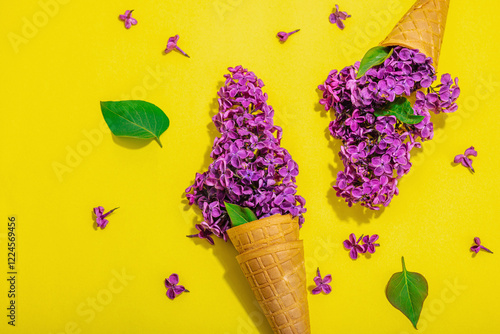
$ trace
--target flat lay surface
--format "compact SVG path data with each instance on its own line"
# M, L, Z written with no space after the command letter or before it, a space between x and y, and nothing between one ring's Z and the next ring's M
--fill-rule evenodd
M412 170L399 181L399 193L387 207L375 212L357 205L350 207L332 189L337 173L344 168L338 154L341 143L330 136L327 128L334 114L324 111L318 87L333 69L339 70L360 60L369 49L381 42L415 1L411 0L375 0L338 3L340 10L352 15L344 20L344 31L328 20L336 4L330 1L193 0L155 1L29 1L7 4L0 29L3 70L0 94L2 101L0 185L0 277L1 333L272 333L238 264L234 247L215 237L215 245L189 235L199 232L193 227L203 219L199 209L188 205L184 191L212 161L209 156L217 131L211 120L218 110L217 94L228 68L243 65L264 82L269 104L275 109L274 123L284 129L281 144L299 165L298 192L306 201L305 221L299 235L304 243L311 331L315 333L380 333L403 334L416 332L409 320L387 301L385 289L393 273L400 272L402 255L408 271L422 274L430 286L418 324L419 333L496 333L500 293L496 283L500 278L500 239L498 193L500 80L498 2L489 0L473 3L463 0L451 0L437 76L446 73L458 78L461 92L456 113L433 115L434 139L411 151ZM156 141L113 137L101 114L100 101L145 100L163 109L171 125L161 136L162 149ZM9 315L8 218L16 216L16 327L7 324ZM377 251L352 260L343 243L351 235L379 235ZM331 294L311 294L318 266L323 276L331 274ZM178 274L178 283L189 290L170 300L164 282L173 273ZM99 206L114 210L105 229L96 228L92 209ZM478 157L472 157L475 174L453 159L473 145ZM138 23L127 29L119 16L130 10ZM494 254L470 252L475 237ZM176 43L189 58L176 49L164 54L170 37L180 35ZM282 44L276 36L279 31L296 31Z

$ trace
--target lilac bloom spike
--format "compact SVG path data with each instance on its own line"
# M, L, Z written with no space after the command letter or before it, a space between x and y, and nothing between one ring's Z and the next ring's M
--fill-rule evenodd
M115 208L111 210L106 213L104 213L104 208L101 206L100 206L98 207L93 208L93 211L96 217L96 222L97 226L103 229L106 227L109 221L106 219L105 218L117 209L120 207Z
M119 19L123 21L124 21L125 27L127 29L129 29L132 25L136 25L137 24L137 20L131 16L131 15L134 10L127 10L124 15L119 15Z
M178 36L180 35L176 35L174 36L169 38L166 49L164 51L166 54L175 49L185 56L189 58L191 57L176 45L180 37Z
M296 33L300 31L300 28L289 33L283 32L279 32L277 35L278 39L279 37L280 42L284 43L291 35Z
M330 134L341 142L340 155L344 169L338 172L334 189L338 197L344 198L349 206L359 204L373 210L378 210L384 206L388 206L394 197L399 193L398 184L400 178L409 172L411 167L410 154L414 147L421 148L421 142L432 139L434 134L433 124L431 120L431 113L454 112L457 108L456 101L460 94L457 79L453 80L450 74L444 74L439 85L430 87L437 77L431 59L417 50L397 46L393 48L393 52L382 64L372 67L361 78L356 79L360 62L342 69L331 71L325 82L317 88L324 93L319 102L327 111L331 110L334 117L329 126ZM381 110L397 98L404 98L416 94L416 101L412 106L414 116L424 116L418 124L406 124L400 121L394 116L375 116L376 111Z
M170 275L168 279L167 280L166 278L164 283L167 290L166 295L167 295L169 299L173 300L174 299L183 292L190 292L184 286L180 285L178 285L179 281L179 279L178 275L174 273Z
M329 17L329 20L332 24L336 24L342 31L344 28L344 23L341 21L346 19L352 16L343 11L339 11L339 7L337 4L335 5L336 9L335 12L331 13Z
M363 234L357 241L354 233L350 233L349 239L344 241L343 244L346 249L350 250L349 254L351 258L351 259L356 260L358 257L358 253L365 253L365 248L358 243L363 239Z
M299 167L287 150L281 146L282 129L274 123L275 110L267 103L268 97L263 88L265 83L254 74L240 65L234 68L229 68L229 73L225 75L225 82L218 92L219 111L212 119L214 124L220 135L215 138L210 156L212 162L204 173L197 173L193 184L186 189L186 196L190 204L198 206L203 216L203 223L195 225L199 233L188 237L200 237L213 244L212 235L227 240L227 231L231 225L224 202L235 204L251 209L259 219L278 214L296 216L300 227L304 222L303 215L306 211L304 198L297 194L296 178L299 173Z
M480 238L476 237L474 239L475 245L470 248L471 251L476 253L476 254L482 249L486 251L486 252L493 253L492 251L481 245L481 241Z
M464 167L469 168L472 172L476 172L472 166L472 160L468 157L471 156L477 157L477 153L472 145L470 148L466 149L465 154L460 154L456 156L455 155L454 162L457 163L461 163Z
M312 290L312 294L315 295L320 294L318 293L324 292L325 294L329 294L332 290L331 286L328 284L332 282L332 278L330 274L326 275L323 279L321 276L319 268L317 268L317 275L314 279L314 281L317 286Z

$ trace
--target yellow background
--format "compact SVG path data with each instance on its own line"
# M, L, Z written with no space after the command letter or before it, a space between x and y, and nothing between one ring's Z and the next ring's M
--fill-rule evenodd
M302 236L305 242L308 285L312 285L316 267L333 276L332 294L309 297L313 333L415 333L409 321L385 299L385 285L393 273L401 270L400 256L404 256L409 270L424 274L429 283L429 292L419 324L420 333L497 333L500 302L498 159L500 152L498 136L500 91L498 0L451 1L439 72L459 77L462 94L456 114L435 116L436 137L413 155L414 168L400 182L400 193L383 212L367 212L358 206L351 208L335 197L331 185L342 166L337 155L339 144L326 133L331 116L319 108L317 87L332 69L340 69L360 59L369 48L381 41L414 0L340 1L340 7L351 15L343 32L327 21L334 1L195 0L155 1L61 1L45 9L40 1L11 2L2 12L0 48L2 57L0 198L1 278L5 276L7 216L18 215L18 314L16 327L6 326L7 288L5 277L0 280L1 333L271 333L234 258L233 247L218 240L215 247L184 236L194 233L194 222L201 221L200 211L187 207L183 190L208 166L210 149L216 133L210 117L217 111L216 95L229 66L244 65L265 82L270 104L276 109L275 122L284 128L283 144L300 166L299 193L308 201ZM103 125L99 100L143 99L159 105L169 117L172 125L162 136L163 150L154 142L113 138ZM371 258L350 259L341 242L351 234L380 234L380 246ZM190 292L171 302L166 296L163 280L175 271ZM474 176L462 166L452 166L453 157L472 145L478 150ZM105 230L94 230L91 209L99 204L108 209L119 206ZM188 59L177 53L161 55L169 36L180 34L179 46L192 56ZM469 250L476 235L496 254L480 253L474 258ZM132 8L139 24L127 31L117 17ZM299 29L283 46L275 36L278 31ZM128 276L123 283L115 278L124 272Z

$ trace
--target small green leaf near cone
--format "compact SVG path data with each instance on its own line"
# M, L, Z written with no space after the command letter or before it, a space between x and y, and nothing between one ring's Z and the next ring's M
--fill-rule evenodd
M162 110L155 105L146 101L136 100L129 100L127 101L108 101L100 103L103 116L112 133L117 136L129 137L143 139L150 139L154 138L162 148L159 136L169 127L169 119Z
M392 55L393 51L392 47L377 46L370 49L365 55L361 61L360 65L356 79L361 78L369 69L373 67L381 64L388 58Z
M258 219L255 215L251 209L234 204L226 203L225 201L225 205L227 213L228 213L233 227L241 225L245 223L253 221L258 220Z
M389 281L386 288L386 294L387 298L392 305L403 313L412 323L415 329L417 329L417 325L424 302L428 294L428 284L425 278L421 274L407 271L405 266L404 257L402 257L402 261L403 271L393 275Z

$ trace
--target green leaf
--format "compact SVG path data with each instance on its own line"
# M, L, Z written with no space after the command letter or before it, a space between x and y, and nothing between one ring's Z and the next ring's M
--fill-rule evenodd
M390 47L377 46L370 49L365 55L361 61L360 65L356 79L361 78L369 69L373 67L381 64L388 58L392 55L394 48Z
M226 211L228 212L233 227L234 226L238 226L248 222L258 220L254 213L251 209L234 204L227 203L225 202Z
M386 293L387 298L392 305L403 313L412 323L415 329L417 329L417 325L424 301L428 294L428 284L425 278L421 274L407 271L405 266L404 257L402 257L402 261L403 271L393 275L387 284Z
M169 119L162 110L155 105L146 101L136 100L130 100L126 101L109 101L100 103L103 116L112 133L116 136L120 136L144 139L148 139L152 138L156 139L161 148L162 146L159 137L169 126Z
M424 116L414 115L414 111L412 107L410 102L404 97L397 97L394 101L389 103L381 110L376 110L374 113L376 117L383 116L387 116L392 115L396 117L400 121L406 124L417 124L421 122L424 118Z

